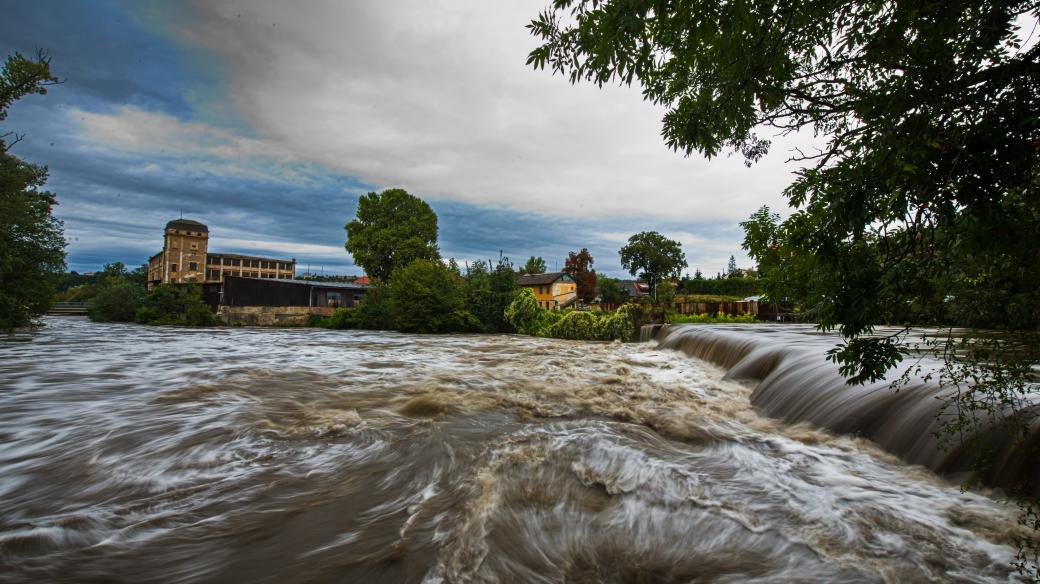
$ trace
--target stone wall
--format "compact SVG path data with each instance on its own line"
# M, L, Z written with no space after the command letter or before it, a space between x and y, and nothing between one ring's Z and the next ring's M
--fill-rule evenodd
M219 306L217 313L218 318L223 322L230 325L259 326L301 326L306 325L309 315L316 314L327 316L332 313L332 309L320 307L280 307L258 306Z

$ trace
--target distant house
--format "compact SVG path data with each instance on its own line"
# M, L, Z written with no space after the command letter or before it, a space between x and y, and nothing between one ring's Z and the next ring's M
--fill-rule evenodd
M628 292L628 297L631 299L635 299L649 295L650 291L649 285L641 281L625 280L619 280L618 284L621 289Z
M541 308L552 309L557 309L569 306L577 300L575 280L568 274L563 272L553 272L540 274L524 274L519 276L518 282L520 287L532 289Z

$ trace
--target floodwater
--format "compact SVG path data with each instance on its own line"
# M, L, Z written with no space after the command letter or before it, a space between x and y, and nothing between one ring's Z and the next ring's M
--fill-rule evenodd
M1013 511L981 493L963 493L922 466L910 466L870 442L764 417L751 407L752 386L724 379L724 369L657 345L571 342L513 336L412 336L393 333L296 329L185 329L96 324L64 317L21 340L0 340L0 582L1013 582Z

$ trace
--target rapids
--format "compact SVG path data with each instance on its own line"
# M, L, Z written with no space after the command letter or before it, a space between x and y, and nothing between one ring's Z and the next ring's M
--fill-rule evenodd
M0 340L0 582L469 582L1013 582L1011 538L1017 534L1013 511L983 493L963 492L923 467L908 465L872 442L764 417L752 409L752 387L726 379L726 369L650 344L587 343L500 335L409 336L395 333L298 329L186 329L94 324L79 318L51 318L40 331Z

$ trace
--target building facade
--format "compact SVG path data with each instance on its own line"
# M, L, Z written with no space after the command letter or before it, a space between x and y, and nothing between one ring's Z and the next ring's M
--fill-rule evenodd
M148 260L148 287L166 283L213 283L222 282L225 276L230 276L292 280L295 276L296 260L272 258L234 254L210 253L208 249L209 231L207 226L199 222L186 219L176 219L166 224L163 249Z
M575 280L569 274L562 272L553 272L541 274L526 274L519 276L518 281L519 286L531 289L534 293L540 307L550 309L556 309L563 308L572 304L577 300Z

